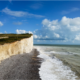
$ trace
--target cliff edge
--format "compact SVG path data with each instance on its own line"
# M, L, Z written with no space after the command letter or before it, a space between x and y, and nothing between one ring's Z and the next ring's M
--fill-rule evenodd
M8 58L13 55L27 53L31 52L31 51L33 48L33 36L30 36L32 37L21 39L20 41L16 41L11 43L7 43L3 45L0 45L0 62L5 59Z

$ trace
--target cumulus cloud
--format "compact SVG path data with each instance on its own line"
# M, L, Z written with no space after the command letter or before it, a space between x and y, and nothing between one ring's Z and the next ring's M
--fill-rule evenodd
M58 20L53 20L51 21L47 19L42 20L42 25L43 25L41 29L42 30L38 30L38 29L34 31L34 39L45 39L45 40L49 39L53 40L51 39L56 40L65 40L63 42L73 41L76 40L80 40L80 33L79 35L80 31L80 17L73 18L69 18L65 16L64 15L60 21Z
M58 23L58 20L55 20L51 21L47 19L44 19L42 22L43 27L42 28L41 30L35 30L34 33L34 39L47 39L45 40L54 39L61 39L62 38L59 34L58 32L54 32L60 28L60 27Z
M59 29L58 20L55 20L51 21L47 19L44 19L42 22L44 28L46 25L46 29L54 30Z
M80 29L80 17L72 18L68 18L65 16L64 16L61 21L61 26L62 26L66 27L72 31L79 31Z
M3 26L3 24L0 20L0 26Z
M21 22L13 22L14 25L21 25L23 23Z
M21 34L30 33L28 34L32 33L31 34L33 33L31 31L21 30L17 29L16 32L17 34Z
M29 17L34 17L41 18L45 16L39 15L38 15L26 12L22 11L13 11L7 8L5 8L1 11L9 15L17 17L26 17L24 16Z

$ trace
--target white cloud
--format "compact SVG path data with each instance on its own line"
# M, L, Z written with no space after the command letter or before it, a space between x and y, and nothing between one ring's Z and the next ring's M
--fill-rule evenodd
M62 14L68 14L72 12L79 11L80 9L75 7L71 9L66 11L65 10L60 13Z
M42 35L34 35L36 34L33 35L34 39L44 39L47 38L45 39L49 38L47 35L43 37Z
M26 15L26 13L22 11L11 11L10 9L6 8L1 11L5 13L6 13L6 14L18 17L22 17Z
M80 17L72 18L68 18L65 16L64 16L61 21L61 26L66 26L67 27L72 31L79 31L80 29Z
M53 34L58 38L60 37L60 35L56 33Z
M3 26L3 24L0 20L0 26Z
M33 36L35 39L39 37L37 35L33 35Z
M47 19L44 19L42 22L43 26L41 30L35 30L34 33L34 38L39 39L56 39L54 38L58 39L61 38L59 34L57 34L59 33L54 31L61 29L60 28L60 26L58 25L60 25L58 21L59 20L55 20L51 21Z
M32 33L31 34L33 33L30 31L22 30L18 30L17 28L16 32L17 34L21 34L30 33L28 34Z
M16 30L17 34L26 33L26 31L24 30L17 30L19 29Z
M45 16L39 15L38 15L26 12L22 11L13 11L7 8L6 8L1 11L9 15L17 17L25 17L25 16L30 17L34 17L41 18Z
M51 21L47 19L45 19L42 21L43 27L44 27L47 29L54 30L59 29L58 20L55 20ZM45 27L45 26L46 26L47 27Z
M23 23L21 22L15 22L12 24L17 25L21 25Z
M77 36L76 34L75 40L80 40L80 34L78 34Z
M39 38L37 39L43 38L42 35L34 35L36 34L33 35L34 39L36 39Z
M53 20L51 21L47 19L42 20L42 25L44 26L40 29L42 30L36 30L34 31L34 35L37 35L35 36L34 37L34 38L39 39L46 39L61 40L65 40L62 42L66 42L76 40L80 40L80 36L78 35L77 35L80 31L80 17L73 18L69 18L65 16L64 15L60 21L56 20ZM77 37L74 37L75 36Z

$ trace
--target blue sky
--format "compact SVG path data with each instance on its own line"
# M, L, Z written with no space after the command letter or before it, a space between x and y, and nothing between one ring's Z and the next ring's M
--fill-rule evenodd
M31 31L34 35L34 43L37 44L80 44L80 1L15 1L9 0L7 1L0 1L0 33L24 33L28 32L31 33Z

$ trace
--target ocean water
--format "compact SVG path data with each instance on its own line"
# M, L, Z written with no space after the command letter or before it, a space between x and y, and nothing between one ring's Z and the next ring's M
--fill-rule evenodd
M45 45L47 46L43 45L37 45L36 47L36 45L33 47L37 48L37 49L40 53L41 54L37 56L44 59L45 60L43 60L40 68L38 69L40 70L39 73L40 76L42 80L80 80L80 46L61 46L63 45L59 46L55 46Z

